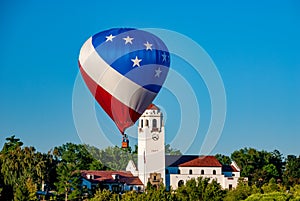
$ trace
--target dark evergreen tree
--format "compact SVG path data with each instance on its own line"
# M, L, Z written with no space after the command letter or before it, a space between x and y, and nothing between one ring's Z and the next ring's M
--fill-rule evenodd
M288 155L286 159L286 163L285 168L283 175L283 181L284 183L288 188L297 184L300 184L300 155L297 157L293 155Z

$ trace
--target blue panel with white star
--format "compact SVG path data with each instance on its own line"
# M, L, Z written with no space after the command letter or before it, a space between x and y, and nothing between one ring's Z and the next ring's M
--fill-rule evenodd
M145 31L133 29L126 29L113 29L98 33L92 37L92 44L99 55L104 61L121 74L143 87L153 92L157 93L160 89L167 75L170 64L170 55L167 48L161 39L150 33Z

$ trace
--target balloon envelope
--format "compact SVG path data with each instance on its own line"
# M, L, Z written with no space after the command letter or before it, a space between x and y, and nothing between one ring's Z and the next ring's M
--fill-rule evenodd
M99 104L110 117L114 121L121 133L124 133L126 128L134 124L146 109L152 102L160 90L167 76L170 64L170 56L167 48L161 39L151 33L142 30L127 28L113 28L115 29L106 30L96 34L89 38L83 45L81 49L78 62L82 76L87 86Z

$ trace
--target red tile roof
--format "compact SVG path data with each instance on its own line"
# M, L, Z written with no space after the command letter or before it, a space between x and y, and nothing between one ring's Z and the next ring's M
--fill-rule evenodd
M177 166L184 167L222 167L221 163L213 156L200 156L196 158L186 162L180 164Z
M131 172L127 171L102 171L86 170L82 170L81 172L81 176L90 181L97 183L99 182L112 183L116 182L112 175L119 175L119 182L124 183L125 183L128 185L143 185L143 184L138 177L133 176ZM88 179L88 176L86 175L93 175L94 177L94 179Z
M240 171L236 169L235 166L231 165L231 167L234 173L235 172L239 172Z
M152 103L146 108L148 109L155 110L159 110L159 108L155 105Z

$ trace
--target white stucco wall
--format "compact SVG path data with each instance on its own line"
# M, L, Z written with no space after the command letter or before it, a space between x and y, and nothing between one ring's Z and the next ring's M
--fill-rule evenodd
M229 175L229 173L228 172L226 177L222 172L222 171L221 167L169 167L167 168L169 173L166 177L167 179L167 185L171 185L172 189L177 189L178 187L178 181L183 180L185 184L187 182L185 181L192 179L192 178L197 179L198 177L209 178L210 178L210 182L211 181L215 179L221 185L223 189L229 189L231 184L231 188L236 188L240 174L239 172L234 172L235 176ZM204 174L201 174L201 170L204 170ZM217 174L213 174L213 170L215 170ZM191 169L193 174L189 174ZM178 169L180 170L180 174L178 174Z
M192 170L192 174L201 175L201 171L203 170L204 171L204 175L213 175L213 172L215 169L216 175L220 175L222 174L222 170L221 167L178 167L180 171L180 174L189 174L189 171Z
M127 171L131 172L133 176L138 176L138 172L136 167L133 161L131 159L128 163L127 168L126 166L126 171Z
M228 178L223 175L187 175L175 174L171 174L170 177L170 185L172 188L173 189L177 189L178 187L178 182L181 180L185 181L184 182L185 185L187 181L193 178L196 179L199 177L208 178L210 178L210 182L213 180L217 180L217 182L221 185L223 189L229 189L229 185L232 185L232 188L236 188L236 187L238 183L238 178L236 177Z
M224 175L192 175L187 175L175 174L171 174L170 177L170 185L172 188L173 189L177 189L178 187L178 182L181 180L185 181L184 182L185 185L188 179L189 180L193 178L196 179L199 177L207 178L211 178L210 179L211 182L213 179L217 180L217 182L221 184L222 188L224 188L222 184L223 182Z

